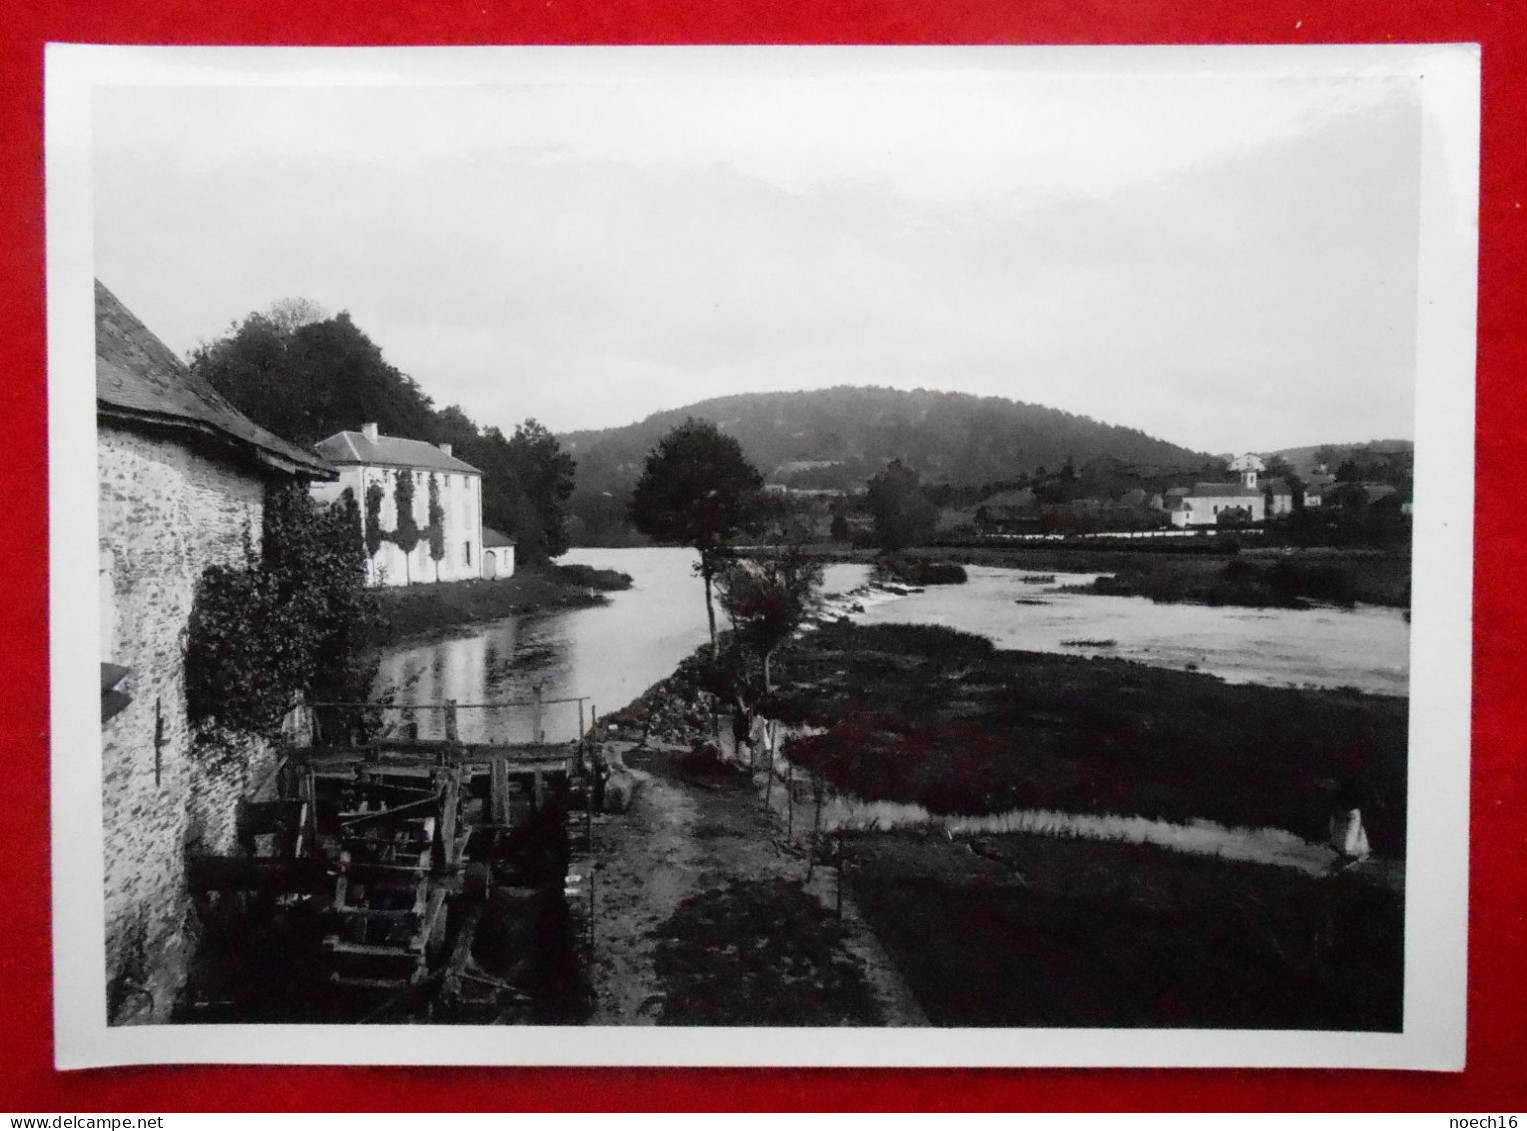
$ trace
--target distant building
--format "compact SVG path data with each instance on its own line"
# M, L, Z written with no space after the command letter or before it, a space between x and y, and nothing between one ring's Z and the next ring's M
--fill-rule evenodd
M1238 473L1244 486L1255 488L1258 484L1258 476L1266 470L1266 463L1261 456L1254 453L1246 453L1232 460L1229 465L1230 470Z
M1019 534L1041 532L1045 527L1038 508L1035 493L1025 488L1002 491L989 497L978 506L973 517L978 535Z
M1275 517L1291 513L1293 509L1293 488L1287 480L1280 478L1275 478L1263 482L1264 501L1267 505L1267 517Z
M515 539L490 527L482 526L482 577L486 579L504 579L513 575L515 568Z
M1246 522L1262 522L1265 518L1265 501L1262 491L1254 486L1248 486L1243 483L1211 482L1199 483L1177 495L1175 488L1167 493L1168 512L1171 523L1177 528L1220 525L1222 515L1236 515Z
M337 499L347 487L357 500L369 536L373 524L383 533L380 547L367 563L369 584L394 586L473 579L483 576L483 549L481 471L452 455L451 446L380 434L375 423L366 423L360 431L342 431L315 444L316 451L339 470L338 482L314 484L312 493L321 503ZM406 476L412 479L412 515L420 540L407 554L392 539L397 531L399 485ZM433 479L442 510L443 558L435 561L428 536L430 485ZM380 487L380 505L374 510L367 500L372 487Z
M207 567L243 565L246 539L258 552L268 487L336 478L321 459L254 424L186 366L100 283L95 283L99 588L101 651L105 943L108 1017L112 1023L167 1021L185 977L197 930L184 876L188 849L225 854L235 848L237 803L275 767L275 751L264 741L240 735L236 757L197 757L188 716L183 642L197 586Z
M1306 508L1318 508L1322 506L1324 497L1334 488L1336 481L1334 476L1326 472L1317 470L1305 478L1304 503Z

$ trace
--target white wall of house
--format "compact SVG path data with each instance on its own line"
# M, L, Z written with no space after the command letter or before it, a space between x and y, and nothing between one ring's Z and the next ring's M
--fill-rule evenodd
M515 547L510 545L485 548L483 554L482 577L486 579L504 579L512 576L515 568Z
M353 492L366 524L366 493L371 484L381 484L383 493L378 523L385 536L377 553L368 563L368 576L372 584L392 586L477 579L482 571L481 475L475 474L350 464L339 466L339 481L312 485L313 497L324 504L338 500L347 488ZM407 556L388 536L397 530L397 485L400 474L414 477L413 517L422 537ZM438 563L432 556L429 542L422 533L429 524L429 478L437 479L444 518L444 555Z
M1221 511L1237 507L1245 508L1249 513L1251 522L1262 522L1265 518L1265 502L1262 496L1193 496L1184 497L1182 506L1171 513L1172 524L1176 527L1211 526L1217 525Z

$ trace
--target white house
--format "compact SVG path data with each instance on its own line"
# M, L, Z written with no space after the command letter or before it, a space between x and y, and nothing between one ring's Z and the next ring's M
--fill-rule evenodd
M513 575L515 567L515 539L493 528L484 525L483 530L482 575L483 579L504 579Z
M1229 463L1229 470L1239 473L1243 486L1254 488L1258 486L1257 477L1266 470L1266 464L1262 457L1254 453L1246 453L1237 457Z
M1262 491L1243 483L1199 483L1179 494L1174 490L1168 492L1167 501L1171 523L1174 527L1217 526L1223 513L1244 511L1244 521L1261 522L1265 517L1265 500Z
M352 491L360 509L369 547L378 547L368 560L368 579L372 585L402 585L475 579L483 575L482 472L452 455L451 446L379 434L376 423L366 423L360 431L342 431L315 444L315 450L340 473L337 482L312 484L312 495L322 503L337 500L346 488ZM411 511L418 541L407 553L401 546L398 522L400 498L412 492ZM432 543L431 498L439 505L440 538Z

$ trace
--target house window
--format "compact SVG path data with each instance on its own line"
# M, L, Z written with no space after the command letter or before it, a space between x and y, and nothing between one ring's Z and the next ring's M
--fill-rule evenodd
M464 545L465 565L470 568L472 564L472 546L469 540Z

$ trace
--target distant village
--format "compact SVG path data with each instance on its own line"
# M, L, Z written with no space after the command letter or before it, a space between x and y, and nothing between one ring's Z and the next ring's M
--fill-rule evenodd
M1077 469L1070 461L1052 473L1042 468L1013 484L987 490L919 483L920 490L938 510L932 537L941 542L994 541L1116 535L1131 537L1203 534L1240 529L1259 530L1272 521L1285 526L1323 511L1330 517L1353 511L1412 515L1411 454L1407 446L1304 449L1298 463L1281 453L1242 453L1193 470L1143 466L1105 456ZM872 534L872 516L865 500L871 486L821 486L841 465L833 461L793 461L773 471L765 490L815 516L818 534L843 540L869 539Z

